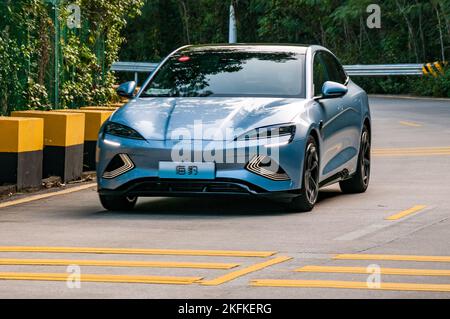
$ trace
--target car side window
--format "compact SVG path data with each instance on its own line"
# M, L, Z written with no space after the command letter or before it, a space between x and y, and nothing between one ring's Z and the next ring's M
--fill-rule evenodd
M314 92L314 96L320 96L322 93L322 89L323 85L327 80L328 82L328 76L326 67L322 59L322 52L317 52L314 57L313 68L313 76Z
M341 65L334 56L330 54L327 52L321 52L321 56L326 66L327 72L329 77L329 81L331 81L336 82L341 84L345 84L347 80L347 76Z

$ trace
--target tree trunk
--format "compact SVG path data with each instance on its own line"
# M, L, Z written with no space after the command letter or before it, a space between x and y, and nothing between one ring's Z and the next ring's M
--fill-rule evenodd
M425 61L427 57L426 53L425 40L423 29L423 8L421 4L416 0L416 5L419 6L420 11L419 14L419 32L421 41L422 57L423 61Z
M179 0L180 10L183 22L186 39L187 44L191 44L190 37L189 24L189 20L187 6L184 0Z
M450 12L447 11L445 6L443 2L441 1L439 2L441 9L441 10L443 14L446 25L446 29L448 34L449 40L450 42Z
M396 3L399 10L407 25L409 36L409 40L413 50L416 57L416 62L419 63L419 59L417 51L417 47L414 35L412 24L405 12L404 7L402 7L398 0L396 0Z
M445 61L445 51L443 38L442 25L438 7L436 3L434 2L432 2L433 7L435 11L437 17L439 34L440 38L441 51L441 55L442 61Z

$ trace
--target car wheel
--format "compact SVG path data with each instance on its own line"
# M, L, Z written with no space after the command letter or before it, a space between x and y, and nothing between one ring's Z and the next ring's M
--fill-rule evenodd
M371 142L370 133L367 127L364 125L363 132L361 138L361 143L357 169L356 173L349 179L340 182L340 187L343 192L349 194L364 193L367 189L369 185L370 180L371 160Z
M113 211L117 211L132 210L135 206L137 201L137 197L115 196L113 196L99 195L102 206L107 210Z
M302 189L300 195L294 198L290 204L288 208L292 211L303 212L307 212L311 211L314 207L317 201L319 192L319 174L320 170L319 163L319 154L316 141L311 135L308 139L305 155L304 163Z

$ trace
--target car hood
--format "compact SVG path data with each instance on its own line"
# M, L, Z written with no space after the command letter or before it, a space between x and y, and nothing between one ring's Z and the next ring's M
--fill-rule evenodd
M126 125L136 130L147 140L163 140L178 139L180 135L187 136L196 140L216 140L233 139L237 132L241 134L256 128L272 125L290 123L304 108L305 99L265 98L241 98L204 97L200 98L141 98L133 100L112 115L111 121Z

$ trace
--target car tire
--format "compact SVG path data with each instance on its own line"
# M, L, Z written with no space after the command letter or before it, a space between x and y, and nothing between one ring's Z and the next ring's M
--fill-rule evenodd
M131 197L121 196L115 196L99 195L101 204L106 210L113 211L121 211L130 210L134 209L135 206L137 201L137 197L129 198Z
M302 185L302 189L299 196L295 197L290 203L288 207L290 211L299 212L308 212L312 211L318 199L319 187L319 176L320 170L319 151L315 140L311 135L308 139L305 154L303 174Z
M367 126L364 126L361 138L360 152L358 158L358 164L356 173L349 179L340 182L340 187L343 193L350 194L364 193L368 188L370 180L371 158L371 141L370 132Z

